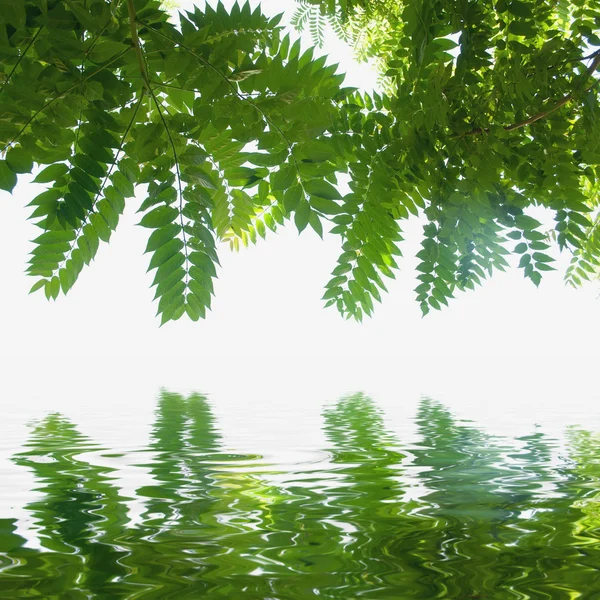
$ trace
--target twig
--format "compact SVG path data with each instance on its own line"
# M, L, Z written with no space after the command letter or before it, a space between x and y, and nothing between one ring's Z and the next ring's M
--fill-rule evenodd
M179 202L179 217L184 247L185 262L186 266L185 273L185 281L186 291L188 288L190 263L188 253L188 246L183 217L183 199L179 161L175 144L157 98L149 82L144 55L140 46L137 30L136 15L135 8L133 4L133 0L127 0L132 38L132 42L135 49L144 83L153 100L169 140L174 157L177 180L178 184Z
M176 173L178 185L179 199L179 216L182 233L186 266L185 273L185 280L186 290L188 287L190 263L188 255L188 247L187 238L185 230L185 225L183 219L183 200L180 167L176 147L165 118L161 109L160 104L157 99L152 88L148 84L148 89L154 102L168 137L172 150L174 156Z
M306 195L302 182L298 164L293 151L293 146L287 139L283 132L266 114L262 109L253 102L239 92L238 88L222 73L207 60L203 57L199 55L192 49L180 42L174 40L160 31L139 20L141 24L148 28L173 44L187 51L199 61L214 72L227 83L227 84L233 91L237 98L243 102L247 103L255 109L262 117L268 125L276 131L287 145L296 170L299 182ZM130 3L132 0L128 0Z
M121 141L110 166L103 180L99 190L96 194L93 201L93 206L89 213L90 214L94 214L94 207L111 175L113 170L117 163L121 152L125 143L128 134L135 121L138 112L144 97L144 92L143 89L136 106L133 115L126 128L122 136ZM62 263L57 270L57 271L64 267L67 261L71 256L74 249L74 245L83 229L87 216L82 221L80 226L77 230L75 240L73 240L68 257L66 256Z
M553 106L517 123L502 127L504 130L509 131L515 130L532 124L547 117L563 106L573 100L579 91L579 90L569 93L559 100ZM586 71L585 75L587 79L594 73L600 64L600 53L596 51L593 61ZM461 135L460 137L471 136L489 132L489 127L485 128L479 127ZM595 84L594 83L580 91L587 91Z
M149 88L147 72L143 56L139 42L136 20L136 11L132 0L127 0L127 4L129 16L129 21L132 40L132 44L136 53L137 59L145 86Z
M33 44L44 27L42 25L38 30L25 49L19 57L17 61L9 73L0 90L0 95L5 87L7 85L18 66L27 53L30 48Z
M64 97L76 88L84 83L98 73L102 71L111 64L115 62L131 49L130 48L126 48L106 64L91 73L83 79L79 81L64 92L53 98L48 101L30 117L20 130L4 147L0 153L3 152L16 141L27 128L37 117L41 113L49 106L56 101Z

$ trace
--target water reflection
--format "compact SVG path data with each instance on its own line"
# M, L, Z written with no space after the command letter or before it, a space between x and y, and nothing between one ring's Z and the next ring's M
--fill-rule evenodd
M126 574L119 561L125 554L115 542L115 535L124 528L127 521L124 499L111 481L111 469L94 465L84 458L85 454L98 452L99 448L79 433L73 425L59 415L49 416L34 428L26 450L13 457L16 463L32 470L38 483L36 490L42 493L42 499L28 505L34 519L36 532L42 546L41 550L34 551L23 547L23 538L16 545L14 522L1 522L0 529L9 531L8 537L0 536L0 547L2 551L2 565L8 565L0 573L0 589L7 598L31 595L60 596L66 589L75 598L112 592L112 581ZM12 548L7 553L2 546L12 538Z
M364 395L345 398L323 412L328 464L281 474L259 457L226 453L206 398L162 393L149 445L133 454L135 463L149 472L152 482L135 491L144 506L139 525L129 521L127 502L115 480L117 469L106 466L108 459L118 458L79 433L76 426L60 415L50 415L34 427L26 448L14 456L14 463L33 472L39 499L28 505L39 547L27 542L15 519L0 519L0 597L113 598L343 598L593 598L600 590L600 437L581 430L569 431L566 449L539 432L511 441L487 435L471 423L458 422L443 405L423 399L415 421L420 443L407 446L390 431L380 410Z

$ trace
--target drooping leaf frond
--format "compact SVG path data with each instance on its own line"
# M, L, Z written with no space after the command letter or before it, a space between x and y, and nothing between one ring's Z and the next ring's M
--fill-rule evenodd
M357 97L342 109L342 129L352 130L358 158L349 161L352 195L335 231L345 238L344 252L328 286L326 300L347 314L355 314L355 305L369 313L368 289L376 282L376 254L367 267L362 246L386 230L383 213L369 231L371 207L368 197L397 221L408 217L412 207L426 219L418 266L417 299L424 314L445 304L459 290L472 289L495 270L507 268L509 255L515 256L523 274L538 286L544 273L553 269L552 238L561 249L575 253L566 280L574 284L596 275L600 255L597 248L598 182L600 160L597 71L600 66L599 38L591 19L600 17L597 3L547 2L478 2L463 6L452 3L407 2L335 1L314 2L308 19L319 12L349 34L359 58L375 57L385 80L385 105ZM544 224L527 213L530 207L544 207L555 216L555 229L549 236ZM380 243L380 252L388 251L398 233L387 227L386 245ZM354 274L354 262L362 257L362 268Z
M0 188L12 193L20 175L36 170L35 182L46 186L31 202L31 218L38 229L27 270L49 299L68 292L115 230L127 203L134 202L149 236L146 251L161 323L187 315L194 320L204 317L211 304L223 241L235 249L255 242L291 221L300 232L310 227L321 237L328 230L341 237L342 252L324 294L325 303L358 320L371 313L398 265L403 221L416 215L424 220L416 296L423 313L442 307L460 291L473 288L514 258L522 274L538 286L544 273L554 269L552 245L575 256L566 278L573 285L596 275L600 258L598 227L600 166L600 128L598 90L600 8L592 0L579 3L528 0L468 2L332 0L301 2L293 23L310 30L319 45L328 26L353 44L359 57L375 59L386 82L380 95L345 88L336 67L284 34L278 20L247 4L197 6L171 23L157 0L26 0L0 4ZM543 207L555 218L553 228L529 214L532 207Z

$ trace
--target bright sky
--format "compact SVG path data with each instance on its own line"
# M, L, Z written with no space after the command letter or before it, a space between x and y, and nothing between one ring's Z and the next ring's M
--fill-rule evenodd
M422 318L412 290L415 286L414 254L418 250L420 223L408 223L401 269L373 318L361 324L342 320L334 309L323 309L320 299L339 252L340 239L328 236L323 243L311 230L299 236L293 226L236 255L223 248L213 310L205 321L194 323L184 319L159 328L144 249L148 230L136 226L136 202L131 202L110 245L102 245L92 266L85 269L72 292L48 303L42 293L27 294L33 281L23 273L36 229L28 220L27 202L43 188L22 182L13 195L0 192L0 254L3 260L0 339L4 388L0 403L6 406L33 403L46 406L64 396L74 403L83 396L101 398L104 406L120 406L126 389L139 399L155 396L158 386L242 395L249 401L266 396L281 406L308 395L333 400L339 393L359 390L400 401L399 391L469 398L469 404L492 420L502 413L504 402L531 412L532 419L546 408L550 397L585 413L599 397L596 373L600 284L596 283L576 291L564 286L561 272L547 275L538 290L518 272L499 273L475 292L459 295L447 309ZM357 66L351 59L351 50L330 38L325 51L348 72L348 84L372 87L377 77L366 65ZM262 3L265 11L274 14L293 4L269 0Z

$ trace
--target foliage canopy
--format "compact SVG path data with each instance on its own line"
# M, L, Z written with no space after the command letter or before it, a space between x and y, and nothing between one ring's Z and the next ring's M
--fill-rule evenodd
M144 189L140 225L150 230L147 248L161 323L186 315L197 321L210 307L218 264L218 241L227 240L233 248L253 243L292 218L300 232L309 225L322 236L324 224L342 238L342 251L323 298L345 315L361 320L385 290L384 277L394 277L402 239L401 222L413 214L425 217L416 296L424 313L447 303L457 290L473 288L496 269L505 269L510 253L520 255L519 268L537 285L553 261L551 245L574 252L567 278L575 286L597 274L600 267L598 82L600 1L420 0L405 2L347 0L300 3L296 24L308 24L319 36L315 19L328 20L340 34L355 41L364 56L376 56L383 71L385 93L366 94L344 86L336 68L284 35L278 21L245 4L206 6L180 15L176 26L155 0L6 0L0 10L0 188L12 192L19 175L42 165L34 181L50 185L31 202L32 218L40 229L27 270L49 299L69 291L102 242L108 242L125 206L139 185ZM555 214L555 227L549 232L526 209L545 206ZM340 190L341 176L349 176L349 194Z

